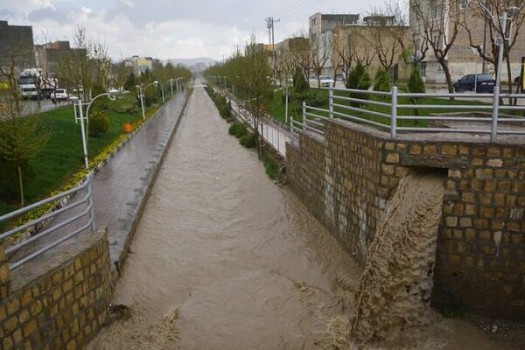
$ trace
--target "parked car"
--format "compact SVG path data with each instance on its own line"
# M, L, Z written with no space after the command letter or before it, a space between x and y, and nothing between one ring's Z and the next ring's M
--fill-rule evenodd
M478 93L493 93L495 84L495 80L488 75L484 74L469 74L464 76L456 82L453 86L455 92L472 91Z
M320 81L321 87L328 87L333 86L334 81L333 80L333 79L327 76L321 76L319 77Z
M70 97L66 89L56 89L55 91L51 93L51 97L50 97L53 103L56 103L62 101L68 101Z

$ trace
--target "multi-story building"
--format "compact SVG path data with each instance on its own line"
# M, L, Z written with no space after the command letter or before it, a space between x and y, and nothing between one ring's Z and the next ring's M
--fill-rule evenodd
M147 71L148 71L152 72L153 68L154 61L152 57L141 57L137 55L134 55L134 56L124 59L126 67L131 67L133 72L135 76L139 76Z
M389 69L394 76L402 78L407 77L407 68L402 58L404 49L410 46L409 34L409 27L397 23L395 17L389 16L381 16L377 15L363 18L363 23L358 25L342 26L336 27L332 32L334 42L332 46L332 65L336 64L338 69L336 74L342 74L345 78L349 69L358 62L367 67L372 76L377 69Z
M37 66L41 68L43 73L50 77L56 77L60 63L69 57L73 57L76 55L86 55L86 49L74 49L70 47L69 41L57 41L35 46L35 57Z
M14 63L17 70L20 71L25 68L29 68L36 67L32 27L28 26L9 25L7 21L0 21L0 65L4 66L8 64Z
M320 73L324 75L329 75L333 74L332 59L332 48L334 40L332 35L335 28L341 26L347 26L359 24L359 14L328 14L316 13L309 17L309 36L311 47L316 53L316 57L313 58L317 61L315 65L322 66Z

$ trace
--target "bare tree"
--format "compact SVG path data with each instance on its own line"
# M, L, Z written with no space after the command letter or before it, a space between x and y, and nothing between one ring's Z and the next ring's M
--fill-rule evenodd
M367 37L368 44L373 48L376 56L380 64L384 70L388 70L397 63L400 57L405 59L405 63L409 63L405 54L408 50L409 41L408 36L408 16L407 9L403 1L398 0L396 1L386 1L384 6L374 7L366 18L368 21L369 34Z
M311 60L311 70L315 73L317 81L318 87L320 89L320 76L325 66L329 59L330 53L330 43L329 34L323 34L310 38L310 45L311 52L310 56Z
M468 7L469 13L472 15L470 20L465 20L464 27L468 35L470 45L484 61L491 63L494 67L494 73L498 74L499 70L504 68L498 66L499 42L499 38L504 37L503 44L503 58L505 62L507 74L507 81L510 88L512 86L511 55L513 48L521 37L519 35L522 27L525 21L525 9L523 5L523 1L518 0L512 1L481 0L479 1L471 1ZM503 17L504 12L510 7L515 7L512 15L508 20L505 30L503 30L502 21L498 19ZM481 30L485 31L486 26L486 31L483 36L475 35ZM484 29L480 29L481 25L483 25ZM485 45L483 41L488 41Z
M84 27L78 26L75 31L74 40L75 49L72 49L69 54L62 58L58 68L58 73L60 82L71 89L76 90L83 95L83 100L89 100L91 90L95 84L103 89L107 89L111 82L111 60L109 59L105 45L96 41L90 40Z
M445 76L449 92L453 92L453 85L450 71L448 63L448 55L458 36L459 30L463 25L464 21L464 11L461 10L459 1L441 0L411 0L410 4L416 26L419 30L419 34L423 42L431 48L435 59L442 68Z

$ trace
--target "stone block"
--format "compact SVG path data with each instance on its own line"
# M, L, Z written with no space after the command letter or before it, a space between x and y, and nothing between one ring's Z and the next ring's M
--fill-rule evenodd
M497 157L501 157L502 155L502 151L500 147L492 146L487 148L487 156L492 158Z
M460 220L460 227L472 227L472 219L469 217L461 217Z
M496 168L501 168L503 165L503 160L498 158L496 159L490 159L488 160L486 165L489 167Z
M452 216L448 216L450 217L446 217L445 220L447 227L457 227L458 221L458 217Z
M443 145L441 148L441 154L449 156L454 156L458 154L458 149L456 145Z
M20 307L20 301L18 298L14 298L12 299L6 303L7 313L8 316L11 315L15 314L19 309Z
M386 163L395 164L399 164L399 161L400 157L398 153L388 153L386 157Z

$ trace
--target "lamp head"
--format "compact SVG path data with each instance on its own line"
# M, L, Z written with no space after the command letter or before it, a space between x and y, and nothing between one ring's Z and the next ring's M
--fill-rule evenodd
M153 84L156 88L157 87L159 83L157 80L153 82Z
M72 103L74 103L80 100L79 97L75 96L70 96L69 99Z

